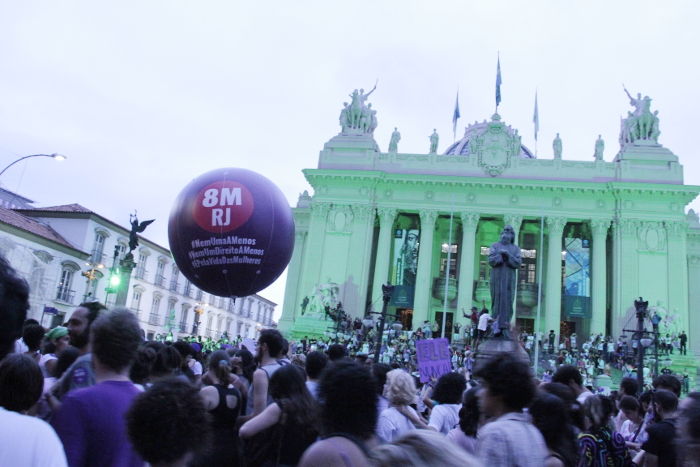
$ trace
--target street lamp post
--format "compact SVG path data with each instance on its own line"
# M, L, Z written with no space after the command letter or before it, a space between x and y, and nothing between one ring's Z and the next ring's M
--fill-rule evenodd
M50 155L44 154L40 154L24 156L16 160L7 166L0 172L0 177L8 169L15 164L21 161L29 158L38 157L49 157L53 158L58 161L63 161L67 157L60 154L55 153Z
M389 283L385 284L387 285L382 285L383 300L383 304L382 311L380 317L380 324L378 332L377 341L375 347L374 363L378 363L379 359L385 322L387 314L387 310L388 304L391 299L394 290L394 286Z
M639 392L643 392L644 383L643 364L644 355L646 348L652 343L652 339L648 335L644 326L644 321L647 316L648 301L646 302L642 301L642 296L639 300L635 300L634 305L635 305L637 321L637 326L636 330L622 330L626 332L633 332L637 341L637 377Z

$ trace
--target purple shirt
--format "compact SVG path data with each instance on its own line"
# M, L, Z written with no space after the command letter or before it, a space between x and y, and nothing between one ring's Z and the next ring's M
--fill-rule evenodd
M64 446L69 467L143 467L144 461L137 455L127 437L125 415L135 397L141 392L131 381L106 381L91 387L72 391L64 396L61 407L52 419L52 424Z

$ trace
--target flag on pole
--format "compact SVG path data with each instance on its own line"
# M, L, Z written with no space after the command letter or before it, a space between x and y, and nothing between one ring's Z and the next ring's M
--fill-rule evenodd
M496 88L496 106L500 105L501 99L501 94L500 87L502 83L500 64L500 56L498 59L497 69Z
M538 107L537 96L537 92L536 90L536 95L534 111L533 119L534 127L534 133L535 139L537 142L537 136L539 129L539 118Z
M457 120L461 117L459 109L458 96L458 91L457 93L456 102L454 111L453 116L453 132L456 136L456 132Z

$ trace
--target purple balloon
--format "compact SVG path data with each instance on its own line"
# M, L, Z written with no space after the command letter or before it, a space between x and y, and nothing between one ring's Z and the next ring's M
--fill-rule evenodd
M281 190L267 178L253 171L237 168L221 168L201 175L188 184L177 197L170 214L168 229L170 246L174 260L182 273L192 284L204 291L218 296L241 297L254 294L272 284L282 273L290 261L294 246L294 222L291 209Z

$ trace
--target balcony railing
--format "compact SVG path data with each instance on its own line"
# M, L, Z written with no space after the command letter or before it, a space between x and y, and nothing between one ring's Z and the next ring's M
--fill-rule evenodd
M135 314L138 318L140 316L141 310L136 307L136 308L132 306L130 308Z
M160 325L160 318L158 314L159 313L151 313L149 319L149 324L154 325Z
M72 304L74 300L75 296L75 291L68 289L67 287L59 286L57 290L56 300Z
M161 274L156 274L154 282L154 285L161 287L164 287L165 281L165 277Z
M135 270L135 278L143 280L147 280L148 276L148 271L144 270L146 269L138 266Z
M171 280L170 283L169 290L178 293L179 291L179 283L175 280Z

